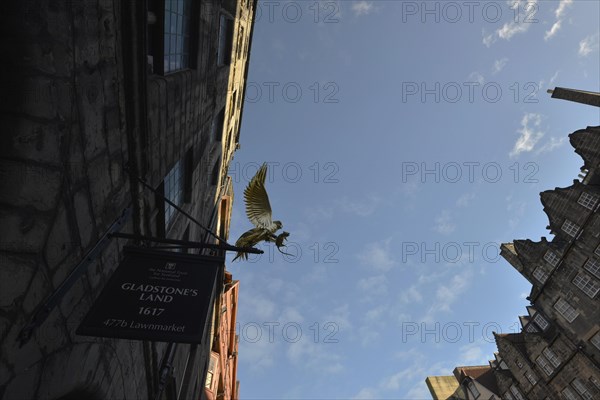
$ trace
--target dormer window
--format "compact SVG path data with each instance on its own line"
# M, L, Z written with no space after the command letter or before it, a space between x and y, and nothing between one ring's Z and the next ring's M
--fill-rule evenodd
M536 327L532 324L531 323L527 325L526 330L527 332L532 333L537 333L538 331Z
M542 330L546 330L546 329L549 325L548 321L540 314L538 313L537 312L533 318L533 320Z
M543 266L538 266L533 272L533 277L537 280L543 285L546 281L549 275L548 273Z
M474 399L477 399L480 395L480 393L473 381L470 381L467 386L472 395Z

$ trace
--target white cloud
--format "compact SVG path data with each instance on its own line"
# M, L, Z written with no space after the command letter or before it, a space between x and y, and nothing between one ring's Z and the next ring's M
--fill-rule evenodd
M559 19L563 17L565 13L567 6L568 6L573 3L573 0L560 0L560 4L559 5L555 11L555 15L557 19Z
M513 36L517 34L526 32L529 28L529 24L523 23L518 23L513 22L509 23L506 23L503 27L496 31L498 37L506 40L510 40Z
M357 1L359 2L354 2L352 6L352 9L356 16L367 15L373 10L373 4L372 2L364 1Z
M513 201L513 197L514 196L510 195L506 197L507 204L506 209L509 215L508 222L510 228L514 229L517 227L525 213L526 208L527 204L522 201ZM523 179L526 179L524 175ZM528 179L534 179L533 177Z
M482 345L476 341L476 342L469 343L459 348L461 356L458 365L480 365L487 364L487 359L491 356L484 352L484 349Z
M240 354L244 355L240 360L240 362L249 366L251 371L256 372L262 372L275 364L275 360L280 351L280 345L276 342L270 343L267 336L263 335L260 340L254 341L255 340L250 341L245 339L240 340ZM252 333L247 333L254 335L254 330Z
M467 78L469 82L476 82L480 84L481 85L483 85L485 81L484 76L480 73L476 71L475 71L470 74L469 74L468 78Z
M380 271L387 271L397 264L390 249L391 237L383 241L370 243L366 245L364 250L358 255L360 262L364 265L370 266L374 269Z
M555 12L556 21L552 26L550 30L546 31L544 38L546 40L548 40L554 36L560 29L562 25L562 21L564 16L566 12L567 7L572 4L573 0L560 0L559 4Z
M541 124L542 119L540 114L532 113L526 113L521 120L521 129L517 131L520 135L509 155L512 157L517 156L523 152L531 152L542 137L543 137L545 133L539 129Z
M559 70L557 70L553 76L551 78L549 82L549 86L551 87L553 86L555 82L558 77L559 74Z
M325 283L329 280L329 276L328 269L321 264L317 264L313 266L311 271L302 278L302 282L312 284L317 283L321 283L319 284Z
M527 32L533 24L531 20L535 15L532 10L535 10L535 6L538 0L530 0L526 1L520 0L517 4L513 6L514 1L510 1L509 4L512 8L518 7L519 12L515 19L514 17L511 22L506 23L500 28L493 33L486 36L484 32L483 42L488 48L499 39L501 39L509 41L515 35Z
M468 287L473 275L473 271L464 269L461 273L455 275L446 283L439 284L436 291L435 299L432 299L432 304L423 317L423 322L430 323L436 321L436 315L441 312L445 313L449 313L452 311L451 307L456 300L459 299L462 294Z
M286 307L283 311L279 319L277 319L283 323L293 322L291 323L300 323L304 321L304 319L300 312L295 308L293 307Z
M483 39L482 41L485 46L489 48L492 44L496 42L497 39L496 38L494 33L488 35L484 35Z
M377 384L370 387L364 387L355 395L354 399L359 399L363 400L389 398L400 399L422 399L429 398L430 394L424 381L426 376L435 375L447 374L452 367L441 363L431 363L423 353L411 348L395 355L395 358L403 363L402 368L391 374L384 376Z
M593 52L598 51L599 45L599 33L595 33L597 34L588 36L582 40L579 44L579 56L583 57L587 56Z
M550 30L546 31L544 38L545 40L549 40L551 38L559 31L561 27L562 21L559 20L554 23Z
M431 395L427 386L425 382L423 381L424 382L419 382L414 385L406 394L406 398L413 399L426 399L430 397Z
M330 312L323 317L324 324L329 322L333 324L336 328L338 332L349 331L352 327L350 320L350 313L348 304L344 304L335 308Z
M471 273L462 273L454 276L451 281L447 284L438 286L436 293L436 298L440 303L440 310L445 311L450 311L450 307L455 301L458 297L466 288L468 284Z
M437 232L444 235L448 235L454 232L457 226L452 222L452 218L448 210L444 210L440 216L436 217L435 222L435 226L432 228Z
M381 398L376 389L370 388L363 388L352 398L355 400L373 400Z
M359 201L355 200L351 200L347 197L343 197L335 202L337 206L341 208L345 212L361 217L365 217L371 215L377 208L381 201L381 200L378 196L371 194L365 200Z
M383 384L383 388L390 390L399 390L402 384L410 380L421 377L426 377L424 368L420 366L417 367L413 365L412 366L401 371L393 375L386 378Z
M245 299L247 309L252 310L251 317L256 320L252 322L255 322L260 324L264 321L270 321L274 319L276 308L276 304L270 300L266 298L255 293L256 294Z
M344 369L341 356L333 352L336 346L323 346L323 343L315 342L314 338L307 335L294 342L289 344L287 355L288 359L295 365L304 367L311 370L319 369L320 373L333 374L340 372Z
M566 143L567 139L566 135L563 137L558 138L554 137L551 137L549 141L548 141L540 148L536 152L536 154L547 153L545 152L550 152Z
M492 74L496 74L500 72L506 65L508 61L508 58L503 58L499 60L497 60L495 61L492 69Z
M304 212L310 222L315 222L331 220L334 216L334 212L333 207L328 207L320 205L316 206L312 206L309 208L305 208Z
M369 293L376 293L387 294L387 278L383 275L376 275L378 276L373 276L365 278L359 280L358 285L357 285L360 290Z
M417 287L416 285L412 285L409 289L404 291L399 295L400 301L404 304L412 304L422 302L423 298L421 294L421 292Z
M466 193L462 195L457 199L456 204L459 207L468 207L473 199L475 198L475 194L473 193Z

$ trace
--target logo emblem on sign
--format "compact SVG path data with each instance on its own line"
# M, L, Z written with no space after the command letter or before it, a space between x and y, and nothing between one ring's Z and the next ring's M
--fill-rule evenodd
M176 266L176 263L174 262L168 262L166 263L164 268L167 270L174 270Z

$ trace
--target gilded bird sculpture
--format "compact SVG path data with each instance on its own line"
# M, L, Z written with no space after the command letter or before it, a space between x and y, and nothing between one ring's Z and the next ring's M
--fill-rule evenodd
M244 191L244 197L247 217L255 227L242 234L236 242L235 246L241 248L246 248L253 247L263 241L270 242L274 242L281 253L286 254L281 250L285 245L285 241L290 234L284 231L278 235L274 234L283 226L281 222L272 220L272 211L265 185L268 164L264 163L253 177ZM248 254L244 252L238 252L233 261L239 258L244 259L248 259Z

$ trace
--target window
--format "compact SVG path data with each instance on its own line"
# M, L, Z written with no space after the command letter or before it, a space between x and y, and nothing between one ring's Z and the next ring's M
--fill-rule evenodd
M569 236L576 237L579 231L580 231L580 227L578 225L567 219L566 219L563 224L561 228L564 232L568 234Z
M217 371L218 363L218 358L215 354L211 354L205 383L205 387L210 390L213 391L213 381L217 380L213 378Z
M600 389L600 381L596 378L593 376L591 376L589 380L599 391Z
M477 399L480 395L480 393L477 388L473 381L470 381L468 384L468 388L474 398Z
M549 275L546 271L544 267L540 266L533 271L533 275L540 283L544 284L546 281Z
M560 365L561 361L559 357L549 348L545 348L542 353L550 362L554 367L558 367Z
M600 332L599 330L590 340L590 341L599 351L600 349Z
M237 106L237 90L235 90L233 94L232 101L231 99L229 110L228 120L232 120L231 119L235 110Z
M564 399L569 400L579 400L579 398L570 387L567 387L561 392Z
M514 396L516 400L526 400L515 385L511 385L510 390Z
M222 141L224 123L225 119L225 107L223 107L216 116L212 119L211 134L211 138L216 141Z
M531 371L529 371L525 373L525 376L529 382L533 385L534 385L537 383L538 379L537 375L533 372Z
M586 262L584 266L585 269L595 275L595 276L600 278L600 262L598 262L598 260L594 258L589 258Z
M219 66L229 65L231 63L231 59L233 36L233 20L230 18L222 14L220 17L219 36L218 51L217 58L217 62Z
M243 41L244 43L244 28L242 27L241 26L238 35L237 46L236 44L237 50L237 58L239 59L241 56L241 51L244 46Z
M589 298L594 298L600 289L600 285L594 280L587 275L580 272L573 280L573 284L583 291Z
M508 392L506 392L503 396L504 399L509 400L514 400L514 397Z
M529 323L526 328L526 331L530 333L537 333L538 331L534 324Z
M164 36L163 69L164 73L180 70L189 67L190 53L191 22L192 8L192 4L191 0L164 0Z
M559 261L559 257L553 252L551 251L547 251L544 256L544 260L546 260L550 265L555 266L557 265Z
M573 322L575 319L579 314L579 312L574 309L568 302L563 299L559 299L554 305L554 308L569 322Z
M598 201L598 197L585 192L583 192L579 198L578 203L588 209L593 210Z
M217 185L219 181L220 176L221 158L219 158L215 163L212 170L211 177L211 185Z
M594 398L593 397L590 391L585 382L584 382L578 378L575 378L571 383L571 384L583 399L587 400L591 400Z
M178 161L177 162L164 179L164 196L169 200L178 206L182 204L182 199L183 189L182 187L183 181L181 163L182 162ZM165 202L165 227L168 227L173 220L176 210L173 206Z
M539 312L534 315L533 320L542 330L545 330L549 325L548 321L547 321Z
M536 360L536 362L549 377L554 371L553 367L550 365L544 356L539 356Z
M597 246L594 252L596 255L600 256L600 245L598 246Z

